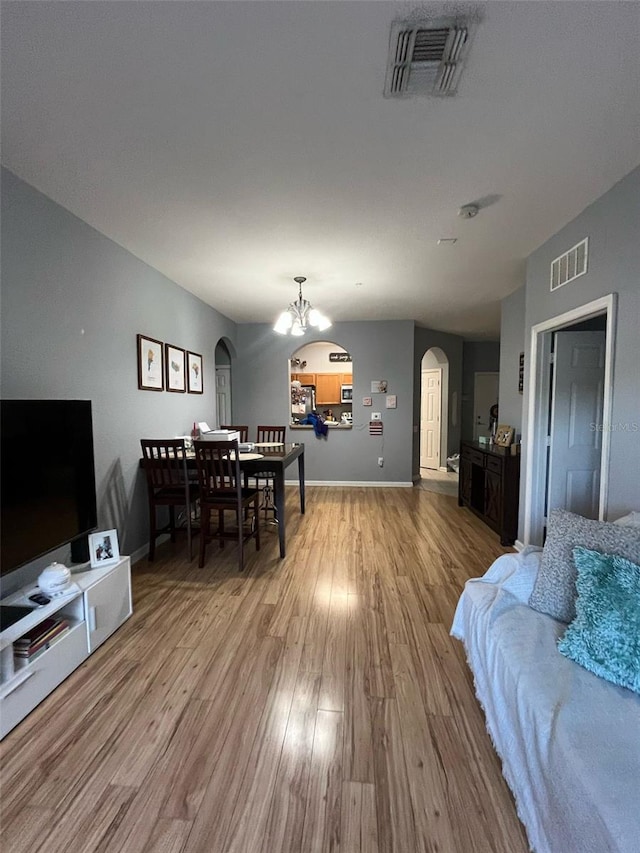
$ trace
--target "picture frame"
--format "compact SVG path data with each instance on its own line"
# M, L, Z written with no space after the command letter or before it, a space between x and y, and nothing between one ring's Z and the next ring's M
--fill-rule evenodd
M89 535L89 550L91 567L96 568L116 564L120 559L117 529L96 532Z
M139 333L137 339L138 385L139 390L164 391L164 371L163 342Z
M203 371L203 362L202 355L189 351L187 354L187 391L191 394L204 394Z
M186 393L186 373L185 369L186 359L186 353L184 349L167 343L165 343L165 373L166 389L168 392L181 393Z
M496 431L494 443L498 446L509 447L513 440L515 431L513 426L503 424L496 427Z
M371 380L371 394L381 393L386 394L388 386L387 380Z

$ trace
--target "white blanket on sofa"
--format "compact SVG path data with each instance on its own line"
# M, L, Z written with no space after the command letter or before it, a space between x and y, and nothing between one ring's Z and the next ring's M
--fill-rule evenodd
M540 549L527 549L522 553L501 556L482 578L467 582L458 605L450 633L463 641L475 680L477 696L485 711L487 727L503 765L503 773L515 796L519 816L526 827L531 848L538 853L638 853L640 849L640 697L593 675L557 652L556 643L566 626L526 606L540 560Z

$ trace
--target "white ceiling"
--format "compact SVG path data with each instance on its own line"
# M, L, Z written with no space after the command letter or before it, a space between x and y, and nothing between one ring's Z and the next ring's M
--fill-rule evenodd
M295 274L309 277L303 294L335 320L415 319L419 324L476 339L498 336L500 299L523 283L525 256L637 165L640 159L640 6L634 2L491 2L473 5L481 17L457 98L392 100L382 97L391 22L416 8L416 4L380 2L281 2L3 2L2 6L2 129L4 165L143 260L237 322L270 321L296 296ZM485 205L476 218L465 221L456 216L459 206L476 200ZM466 7L462 3L421 4L427 16ZM458 237L456 246L436 246L438 237Z

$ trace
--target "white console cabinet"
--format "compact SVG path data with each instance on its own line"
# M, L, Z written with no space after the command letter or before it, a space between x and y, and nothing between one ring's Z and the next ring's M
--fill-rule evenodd
M0 633L1 678L0 687L0 739L7 734L116 630L132 614L130 559L124 556L115 564L72 575L72 579L79 589L67 596L53 599L45 606L34 608L31 613ZM13 643L46 619L54 615L64 616L70 622L70 629L32 662L22 668L15 668ZM27 599L37 588L31 587L19 591L2 601L3 605L33 606Z

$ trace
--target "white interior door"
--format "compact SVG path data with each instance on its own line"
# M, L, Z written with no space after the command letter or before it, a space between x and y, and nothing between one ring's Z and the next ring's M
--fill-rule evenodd
M589 518L598 519L599 504L606 337L605 331L572 332L562 331L555 334L551 407L549 468L547 509L563 508Z
M216 400L218 420L218 426L231 423L231 369L229 365L216 367L215 371L216 381Z
M498 402L499 372L476 372L474 382L474 441L480 436L490 436L490 408Z
M440 432L441 410L441 369L422 370L421 415L420 461L420 467L434 469L438 469L440 465Z

